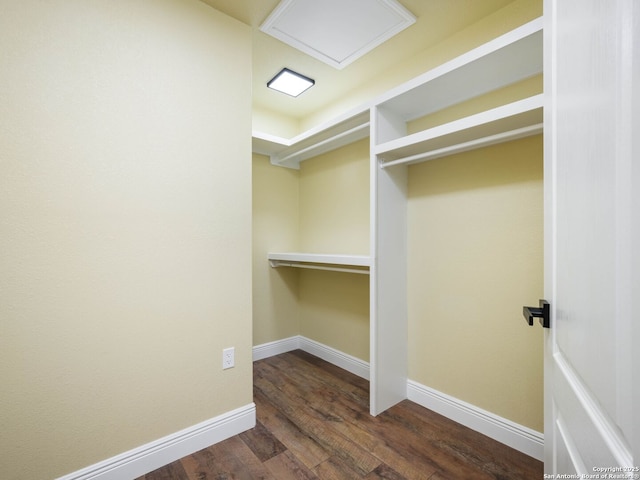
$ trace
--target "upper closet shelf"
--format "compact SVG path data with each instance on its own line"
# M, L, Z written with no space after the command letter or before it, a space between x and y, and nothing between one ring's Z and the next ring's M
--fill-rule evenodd
M290 140L285 138L258 131L252 131L252 152L269 156L275 155L278 152L292 144Z
M335 271L364 274L369 274L369 268L371 264L371 256L353 255L325 254L299 253L268 253L267 259L272 267L291 267Z
M397 120L407 122L523 80L542 73L543 67L543 40L542 36L543 20L538 18L441 65L389 91L375 103L383 115L389 115ZM392 138L378 139L385 143ZM398 132L398 137L404 133Z
M543 95L541 94L495 108L375 146L375 151L382 168L400 164L409 164L433 159L473 149L487 146L541 133L543 129Z
M289 140L259 132L253 132L253 152L270 156L271 164L297 169L302 161L333 150L369 136L369 106L364 106L339 117L330 123L321 125Z

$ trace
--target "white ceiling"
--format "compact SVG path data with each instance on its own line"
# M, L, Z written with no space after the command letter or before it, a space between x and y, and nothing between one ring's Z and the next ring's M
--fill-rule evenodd
M514 0L399 0L401 4L418 19L415 23L341 70L332 67L260 31L259 27L278 5L280 0L200 0L220 11L252 27L253 57L253 103L255 108L266 110L295 119L300 119L313 115L325 106L345 97L372 78L383 74L395 65L407 60L488 15L512 2ZM296 98L268 89L265 84L285 66L316 80L316 86ZM332 35L331 27L319 27L326 29L326 35Z

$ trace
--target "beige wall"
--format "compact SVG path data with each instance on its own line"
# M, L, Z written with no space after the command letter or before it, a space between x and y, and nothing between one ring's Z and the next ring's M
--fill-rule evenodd
M369 182L369 140L365 139L301 163L300 178L300 250L305 252L324 253L369 254L370 195ZM300 305L300 332L304 336L366 361L369 360L369 275L338 272L323 272L306 270L300 273L299 301Z
M267 261L267 253L272 252L289 252L298 250L299 238L299 171L271 165L268 157L254 154L253 161L253 345L259 345L300 334L298 296L299 270L292 268L271 268Z
M528 327L522 316L522 305L536 305L543 292L542 211L542 135L427 162L410 167L408 215L409 229L409 378L538 431L543 429L542 397L543 393L542 330L540 326Z
M306 270L300 273L299 295L300 309L300 335L367 362L370 360L369 353L370 336L369 327L369 275L337 272Z
M288 139L294 137L300 133L300 126L298 120L285 115L276 113L271 111L254 106L252 113L252 129L258 132L267 132L272 135Z
M272 166L266 156L254 155L253 173L254 217L253 245L254 261L254 346L300 334L366 361L369 357L369 275L267 267L266 254L270 251L298 251L318 253L345 253L369 255L369 143L367 139L303 162L299 171Z
M46 479L72 472L252 402L251 349L251 165L250 161L251 99L250 29L195 0L26 0L3 3L0 25L0 266L0 424L2 428L0 470L4 479ZM221 350L236 346L236 369L221 371Z
M300 169L300 249L305 252L320 253L339 253L369 255L370 222L369 201L369 139L364 139L352 144L303 162Z

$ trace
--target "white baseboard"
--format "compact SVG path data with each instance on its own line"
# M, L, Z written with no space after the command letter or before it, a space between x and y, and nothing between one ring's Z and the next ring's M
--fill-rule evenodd
M316 356L356 375L362 378L369 380L369 372L370 370L369 363L323 344L301 336L299 348L306 352Z
M544 454L544 438L543 434L518 424L468 403L408 379L407 386L408 399L416 403L511 447L532 457L542 461ZM363 361L328 346L301 336L297 336L254 347L253 352L254 361L296 349L300 349L327 361L365 379L369 379L369 364Z
M300 335L291 337L263 344L253 347L253 361L259 360L284 353L294 350L300 349Z
M369 379L369 364L362 360L333 348L323 344L302 336L295 336L284 339L263 344L253 347L253 361L259 360L290 351L300 349L342 368L362 378Z
M413 381L408 380L408 399L416 403L470 428L532 457L542 461L544 457L544 434L523 426L463 401Z
M231 411L142 446L73 473L61 477L57 480L119 480L136 478L179 459L254 427L256 423L256 413L255 404L250 404Z

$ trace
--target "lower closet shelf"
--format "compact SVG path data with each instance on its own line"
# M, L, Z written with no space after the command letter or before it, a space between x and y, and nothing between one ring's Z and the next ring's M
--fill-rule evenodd
M268 253L267 257L271 267L288 267L312 269L344 272L348 273L369 274L369 268L371 264L371 257L362 255L319 254L307 253Z

